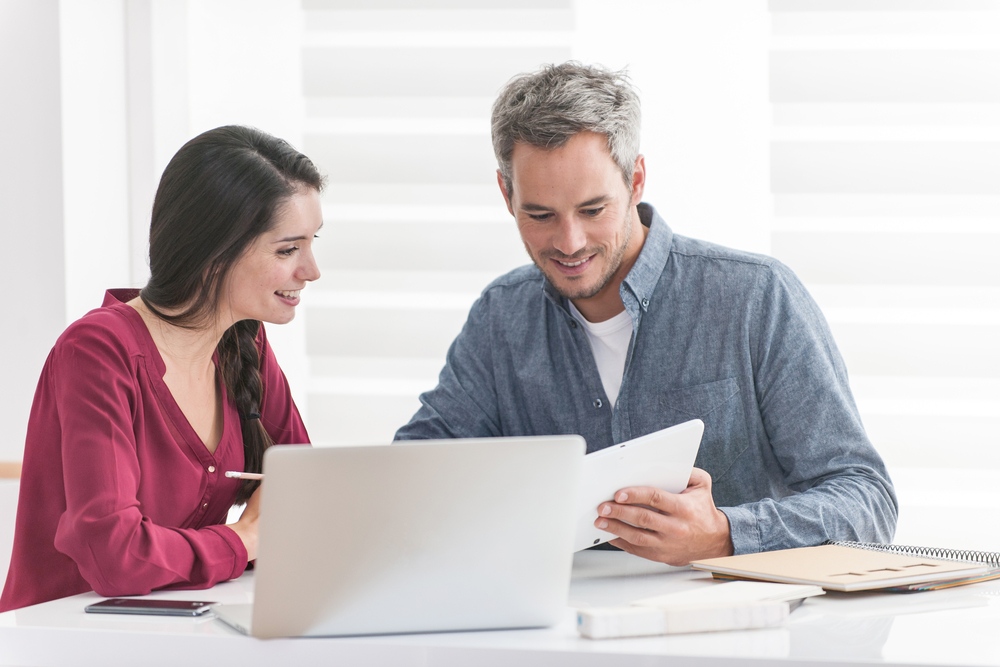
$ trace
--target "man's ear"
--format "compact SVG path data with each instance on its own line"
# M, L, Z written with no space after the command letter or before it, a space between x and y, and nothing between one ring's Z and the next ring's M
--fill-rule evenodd
M510 194L507 190L505 180L499 168L497 171L497 181L508 210L513 217L514 215Z
M630 206L634 206L641 202L644 190L645 180L645 167L644 156L640 154L636 159L632 179L632 194Z

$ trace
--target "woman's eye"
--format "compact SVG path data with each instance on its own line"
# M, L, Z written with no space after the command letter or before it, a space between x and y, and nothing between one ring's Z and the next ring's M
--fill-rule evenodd
M287 256L291 256L299 248L295 247L278 250L279 255Z

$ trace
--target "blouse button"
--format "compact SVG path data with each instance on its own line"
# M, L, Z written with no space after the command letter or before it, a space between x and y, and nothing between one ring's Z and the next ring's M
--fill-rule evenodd
M214 465L210 465L207 470L208 470L209 473L214 473L215 471L216 470Z
M596 408L601 408L603 404L602 400L600 398L593 400L593 406Z
M203 503L203 508L207 508L208 507L208 503Z

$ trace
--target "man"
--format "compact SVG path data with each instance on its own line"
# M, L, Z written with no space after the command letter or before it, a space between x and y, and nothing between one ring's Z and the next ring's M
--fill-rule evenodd
M846 370L821 312L791 271L772 258L724 248L675 234L650 205L641 202L645 181L645 162L638 150L640 101L624 75L568 62L511 80L494 104L491 120L499 186L534 265L515 270L489 284L472 308L467 323L451 347L437 387L421 396L422 407L396 439L581 434L590 452L697 417L705 422L704 437L687 490L677 495L650 488L626 488L598 508L597 526L617 536L612 545L647 558L677 565L701 558L818 544L828 539L891 541L898 507L886 468L866 436L849 388Z

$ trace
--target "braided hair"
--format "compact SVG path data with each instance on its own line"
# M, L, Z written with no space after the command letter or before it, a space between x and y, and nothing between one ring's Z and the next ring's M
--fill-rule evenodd
M257 238L272 228L279 208L303 186L321 191L324 180L312 162L283 140L251 127L226 126L207 131L186 143L167 164L155 196L151 220L149 245L150 279L139 295L146 307L159 318L178 326L195 329L211 322L222 297L222 290L231 269ZM260 373L259 320L240 320L223 333L217 348L218 363L225 388L241 417L246 472L261 472L264 450L273 443L261 421L263 386ZM246 502L260 483L244 479L236 497L237 505Z

